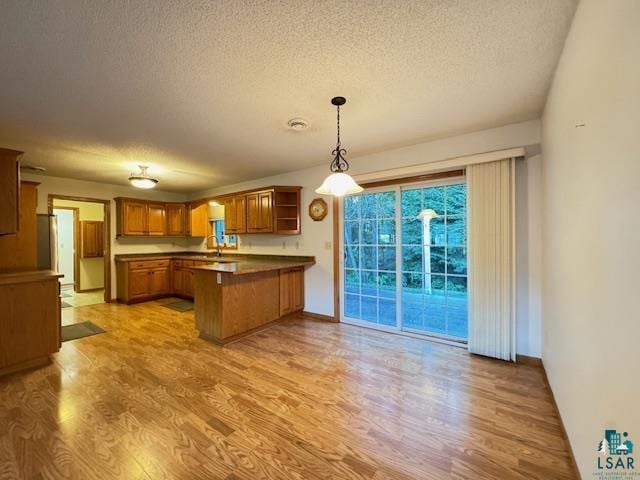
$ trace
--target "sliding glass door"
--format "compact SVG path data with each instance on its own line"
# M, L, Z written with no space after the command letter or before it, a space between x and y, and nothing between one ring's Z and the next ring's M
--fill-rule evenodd
M398 330L464 341L467 337L466 186L462 179L441 184L399 186L347 197L343 201L343 243L344 251L343 274L343 318L345 322L363 324L385 329Z

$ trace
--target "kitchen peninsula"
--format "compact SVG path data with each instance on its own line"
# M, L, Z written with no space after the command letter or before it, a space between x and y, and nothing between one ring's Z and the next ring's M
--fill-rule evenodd
M270 324L284 316L304 308L304 268L315 264L315 258L311 256L286 256L227 254L221 257L183 252L183 253L119 255L115 256L118 272L118 301L129 303L176 295L195 299L195 324L202 338L222 345Z

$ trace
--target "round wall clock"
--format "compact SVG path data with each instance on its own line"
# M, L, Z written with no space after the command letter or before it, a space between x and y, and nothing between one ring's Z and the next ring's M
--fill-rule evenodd
M327 214L328 208L328 204L321 198L316 198L310 203L309 208L309 214L311 218L315 221L320 221L324 219Z

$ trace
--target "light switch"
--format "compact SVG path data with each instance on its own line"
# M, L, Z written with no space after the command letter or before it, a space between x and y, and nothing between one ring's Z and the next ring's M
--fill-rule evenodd
M332 242L330 241L326 241L324 245L326 251L327 250L331 250L332 248Z

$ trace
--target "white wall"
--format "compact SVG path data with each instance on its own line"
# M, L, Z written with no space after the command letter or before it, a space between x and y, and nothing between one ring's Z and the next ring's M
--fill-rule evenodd
M164 238L121 238L116 240L115 234L116 230L115 197L122 196L151 199L165 201L185 201L185 195L153 190L144 190L131 187L121 186L39 175L23 174L21 179L39 182L38 195L37 213L47 213L48 194L85 197L96 199L106 199L111 200L111 297L116 298L116 281L114 255L128 253L142 253L187 250L197 240L176 237Z
M543 118L543 362L583 478L593 478L597 442L602 439L605 427L628 431L638 447L640 436L640 321L638 295L640 256L640 54L640 0L583 0L578 7L547 101Z
M330 209L329 213L322 222L315 222L308 217L307 208L312 199L319 196L314 191L327 175L332 139L328 139L326 164L316 167L206 191L191 195L193 199L271 185L302 185L302 234L297 236L253 235L239 236L239 252L249 253L300 255L315 255L317 264L308 269L305 275L306 311L333 316L332 227L331 201L327 198ZM351 159L351 173L355 175L393 168L422 164L460 156L515 147L540 144L540 121L530 121L396 149ZM518 313L518 330L522 321L525 326L523 330L534 339L524 338L519 344L518 353L539 357L539 318L529 325L528 310ZM519 189L519 196L527 195L525 190ZM525 169L525 182L520 186L527 188ZM205 244L201 243L198 248L205 249ZM523 218L526 224L526 210ZM349 139L345 139L347 148ZM534 181L533 187L538 188Z

